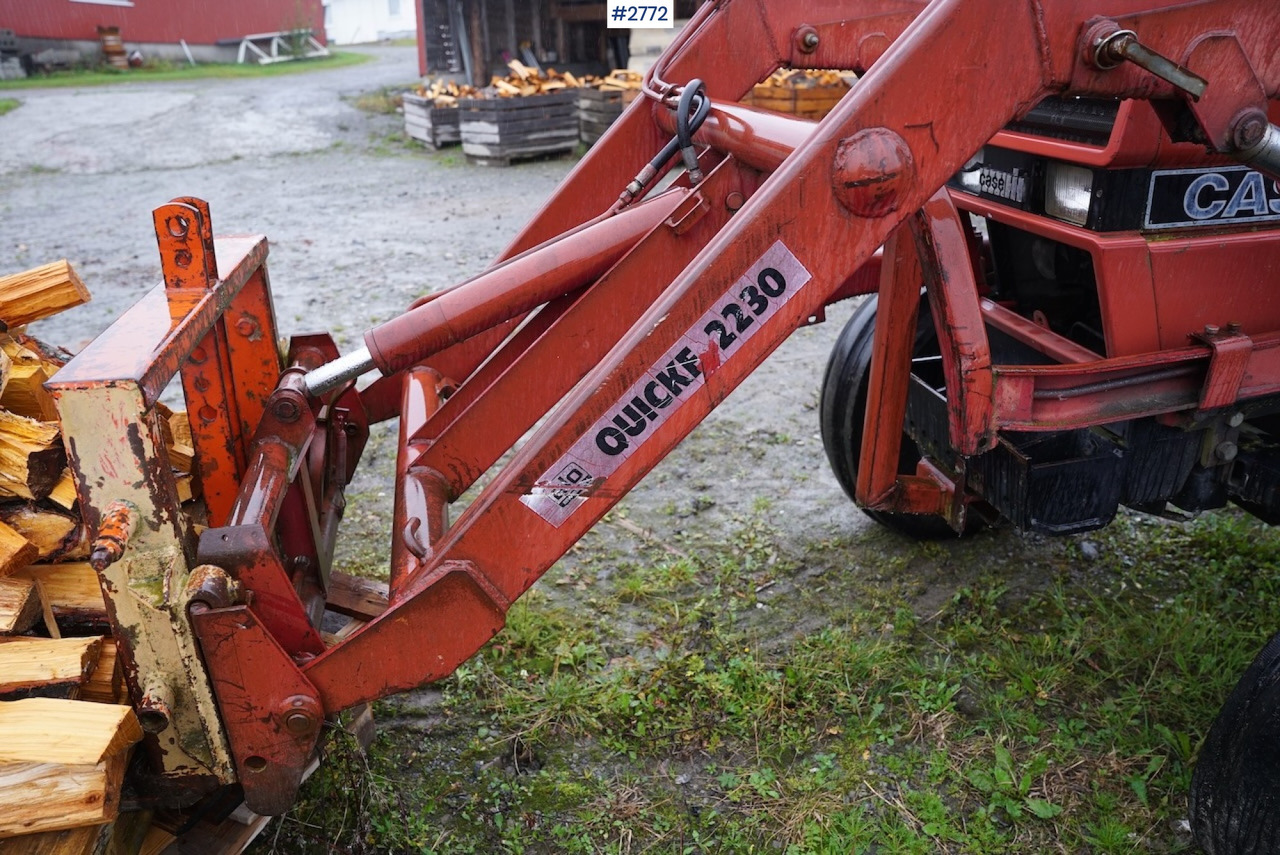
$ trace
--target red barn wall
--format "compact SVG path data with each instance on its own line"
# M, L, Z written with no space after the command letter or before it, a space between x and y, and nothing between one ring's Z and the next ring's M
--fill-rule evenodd
M0 0L0 28L12 29L17 37L81 41L98 39L97 27L116 26L124 43L176 43L184 38L188 44L212 44L225 39L237 39L246 35L310 27L317 40L324 41L323 9L320 0L132 0L132 6L110 5L70 0Z

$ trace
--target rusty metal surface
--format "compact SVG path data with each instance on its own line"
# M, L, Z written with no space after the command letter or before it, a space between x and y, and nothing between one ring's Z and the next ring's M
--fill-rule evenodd
M397 481L392 524L391 563L389 573L389 593L394 600L418 564L429 557L448 526L448 486L438 472L420 462L420 454L431 442L421 434L427 423L437 412L442 402L440 392L441 378L433 369L418 367L405 373L396 468Z
M967 237L950 196L946 191L939 191L909 220L942 352L942 362L949 397L948 416L951 443L961 455L974 455L994 447L998 427L992 415L993 378L991 354L969 255Z
M112 563L120 559L137 529L138 523L138 509L128 502L114 501L104 509L96 536L91 546L90 563L94 570L100 572Z
M292 660L250 610L243 605L214 609L197 602L191 608L191 621L200 644L219 706L227 714L227 726L238 779L244 790L245 804L254 812L266 815L281 815L292 805L305 771L314 754L325 715L314 688L300 676Z
M151 427L145 395L137 385L118 382L54 389L73 467L77 475L80 505L90 526L100 528L100 511L115 502L128 502L137 508L138 529L119 559L98 573L131 698L137 703L161 690L169 697L168 727L145 738L143 745L159 777L168 781L169 794L181 793L183 780L211 778L229 783L234 778L216 704L208 685L182 601L188 568L186 554L194 540L180 512L176 489L163 444Z
M49 387L57 402L86 524L102 534L103 561L99 576L132 700L150 731L144 741L155 779L143 788L180 801L203 788L235 780L230 755L214 699L186 615L186 588L196 543L191 524L181 508L154 406L169 380L189 363L190 356L221 322L247 285L259 282L265 303L265 240L256 237L214 241L207 206L195 199L180 199L158 209L155 216L165 280L64 367ZM224 445L211 448L197 439L201 467L232 451ZM132 506L130 514L106 513L111 506ZM235 443L242 442L237 423L227 432ZM128 537L127 516L133 518L137 530ZM221 407L218 420L226 421L226 407Z
M881 507L893 502L892 493L899 488L899 463L907 401L905 394L914 353L923 273L910 229L899 228L886 241L884 251L888 262L882 269L866 397L864 435L870 440L863 443L858 469L857 500L866 507Z

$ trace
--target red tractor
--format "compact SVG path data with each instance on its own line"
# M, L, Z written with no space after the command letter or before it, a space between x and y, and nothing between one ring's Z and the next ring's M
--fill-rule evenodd
M789 335L839 299L870 293L841 335L827 371L820 412L825 449L845 490L877 520L917 536L953 535L1002 518L1025 530L1068 534L1106 525L1121 505L1161 514L1238 504L1269 521L1280 518L1280 234L1279 6L1269 0L861 0L857 2L710 0L649 74L644 91L490 270L365 333L365 348L341 357L327 336L295 337L281 360L267 282L265 239L215 238L204 203L182 198L155 211L165 280L54 380L84 509L101 532L95 557L146 740L150 771L136 789L156 803L188 803L236 784L257 813L284 812L314 756L326 716L448 675L502 628L506 609ZM372 423L400 417L390 585L378 592L330 566L344 492ZM1235 759L1200 765L1191 810L1198 838L1210 852L1265 851L1273 817L1240 818L1277 786ZM816 123L738 105L750 88L780 67L851 70L862 77L830 115ZM209 527L197 537L178 501L152 409L175 373L187 396ZM1278 745L1255 678L1246 677L1211 736L1231 759ZM317 631L326 609L368 620L331 646ZM483 475L488 485L455 520L448 508ZM360 389L355 379L375 369L382 377ZM510 462L497 462L532 430Z

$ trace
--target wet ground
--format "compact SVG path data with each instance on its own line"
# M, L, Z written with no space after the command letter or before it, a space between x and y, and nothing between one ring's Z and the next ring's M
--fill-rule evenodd
M345 352L357 346L362 330L397 313L415 297L473 275L500 252L574 163L573 157L531 162L504 169L469 166L456 150L434 153L402 138L400 117L366 113L353 106L355 96L417 78L413 48L365 48L375 59L354 67L256 80L208 80L14 92L23 104L0 121L0 271L13 271L68 257L95 296L92 303L36 325L33 333L75 351L159 280L159 266L149 212L172 197L192 195L209 201L216 233L261 233L270 238L269 272L282 334L328 329ZM730 398L688 443L653 473L628 504L645 528L699 524L717 526L766 499L782 531L802 541L844 534L867 524L850 506L826 466L817 432L816 404L825 359L846 311L833 312L833 321L800 331ZM362 537L351 557L379 561L386 525L386 466L393 452L385 440L373 447L375 474L358 479L349 523Z

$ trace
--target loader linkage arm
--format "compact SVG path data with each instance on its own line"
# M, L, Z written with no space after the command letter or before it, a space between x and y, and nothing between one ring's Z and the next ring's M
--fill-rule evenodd
M125 654L134 703L162 708L149 743L158 777L201 788L238 781L252 810L273 815L287 810L314 755L323 719L339 711L447 676L501 629L508 608L793 331L842 297L880 290L884 363L873 372L872 400L883 400L882 419L900 434L903 343L912 336L921 284L953 346L945 350L953 444L968 455L989 447L1000 427L1038 430L1145 414L1185 411L1278 390L1249 378L1280 377L1280 340L1252 340L1246 349L1201 342L1172 353L1105 359L1062 344L1057 365L993 369L982 325L1000 311L980 301L954 205L941 187L1000 129L1053 93L1155 99L1166 114L1190 115L1209 146L1275 171L1277 142L1265 110L1280 88L1280 10L1253 1L958 0L834 3L715 0L704 5L646 80L646 92L589 153L493 268L365 334L366 350L340 360L326 336L296 339L280 363L260 240L212 240L207 207L188 198L156 211L166 283L58 376L55 382L89 519L109 498L128 498L140 511L139 535L101 575ZM329 568L343 493L372 421L401 417L389 584L383 595ZM166 379L181 370L211 526L196 541L176 500L150 414ZM683 84L700 77L713 108L696 137L703 178L615 207L620 192L675 131L672 108ZM865 71L851 93L820 123L784 118L735 103L773 70L787 66ZM941 513L962 525L965 490L937 469L897 476L891 447L864 469L866 495L884 507ZM108 360L139 328L154 339L152 359L119 367ZM528 439L454 521L447 509L532 429ZM369 621L335 642L318 632L325 608ZM127 439L87 439L100 407L108 405ZM372 365L385 375L359 393L349 380Z

